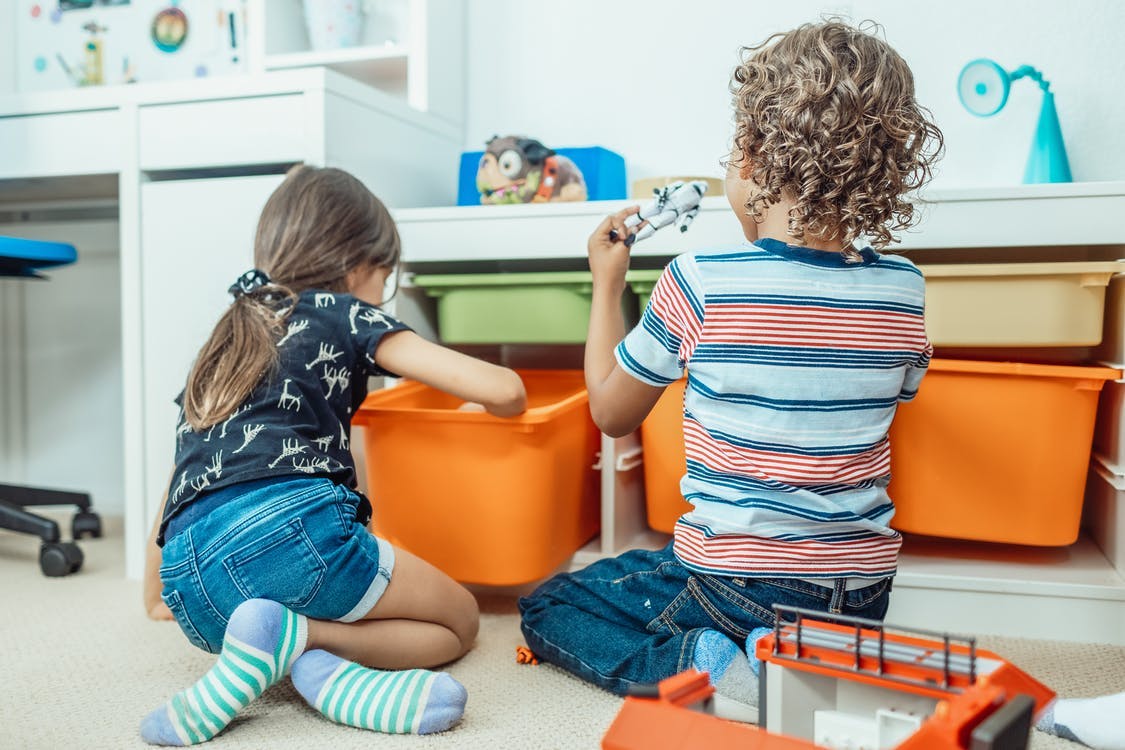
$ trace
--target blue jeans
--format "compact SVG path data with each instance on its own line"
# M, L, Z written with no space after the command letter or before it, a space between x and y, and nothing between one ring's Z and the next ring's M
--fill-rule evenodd
M795 579L760 579L704 575L687 570L673 555L671 543L661 551L636 550L595 563L578 572L556 575L519 602L522 631L531 650L539 657L616 694L624 695L633 684L654 683L690 668L696 642L704 629L717 629L742 647L751 629L774 626L775 618L771 606L776 603L881 620L887 611L891 582L889 578L864 588L846 591L842 581L835 586L830 578L824 587Z
M220 650L230 614L241 602L254 598L270 599L310 618L351 622L366 616L388 586L394 563L394 547L375 537L355 518L360 499L355 493L324 478L301 478L283 480L271 479L234 485L200 497L169 522L162 554L163 599L192 645L215 654Z

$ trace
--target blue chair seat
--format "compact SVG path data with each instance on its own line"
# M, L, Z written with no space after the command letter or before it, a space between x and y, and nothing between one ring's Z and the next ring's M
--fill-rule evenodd
M0 236L0 276L37 277L40 269L70 264L77 260L77 252L74 246L66 243L52 242Z

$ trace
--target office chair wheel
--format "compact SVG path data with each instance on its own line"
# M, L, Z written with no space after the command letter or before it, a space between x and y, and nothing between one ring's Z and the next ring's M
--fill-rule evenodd
M100 517L96 513L89 511L78 511L74 517L72 523L72 537L77 540L88 534L93 538L99 538L103 535Z
M41 545L40 556L40 566L43 573L50 577L60 577L76 572L80 569L84 558L82 551L74 542L46 542Z

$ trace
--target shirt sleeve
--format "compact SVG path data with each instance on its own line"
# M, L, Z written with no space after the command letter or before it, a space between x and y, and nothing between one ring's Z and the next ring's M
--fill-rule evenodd
M923 377L927 370L933 354L933 345L927 340L925 347L914 363L908 364L905 371L903 384L898 398L899 402L907 402L913 400L917 394Z
M674 259L661 274L638 324L616 348L615 353L618 363L624 370L643 382L655 386L665 386L681 378L684 370L698 342L703 323L704 311L704 296L697 268L691 256L683 255Z
M349 335L356 358L362 365L369 376L398 376L381 368L376 364L374 356L376 349L385 336L395 332L413 330L406 325L377 307L351 297L346 313L348 318L343 323L345 330Z

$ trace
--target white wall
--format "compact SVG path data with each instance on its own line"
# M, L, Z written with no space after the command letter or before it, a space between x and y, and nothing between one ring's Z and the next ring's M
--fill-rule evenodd
M882 23L888 39L915 71L918 101L930 108L946 137L947 151L935 185L993 185L1020 182L1041 100L1034 83L1016 81L1007 108L990 120L967 114L956 97L955 82L962 65L977 57L991 57L1010 70L1024 63L1038 67L1052 84L1075 180L1125 180L1125 149L1118 148L1125 116L1125 61L1116 50L1125 37L1125 3L1114 0L1026 0L1019 2L862 0L766 2L759 0L569 0L559 3L493 0L469 4L468 91L465 150L479 150L491 134L525 133L551 146L603 145L625 156L630 178L672 174L717 174L732 132L727 85L740 48L827 12Z
M0 0L0 96L15 91L16 72L15 67L16 60L15 55L16 44L15 27L15 0Z

